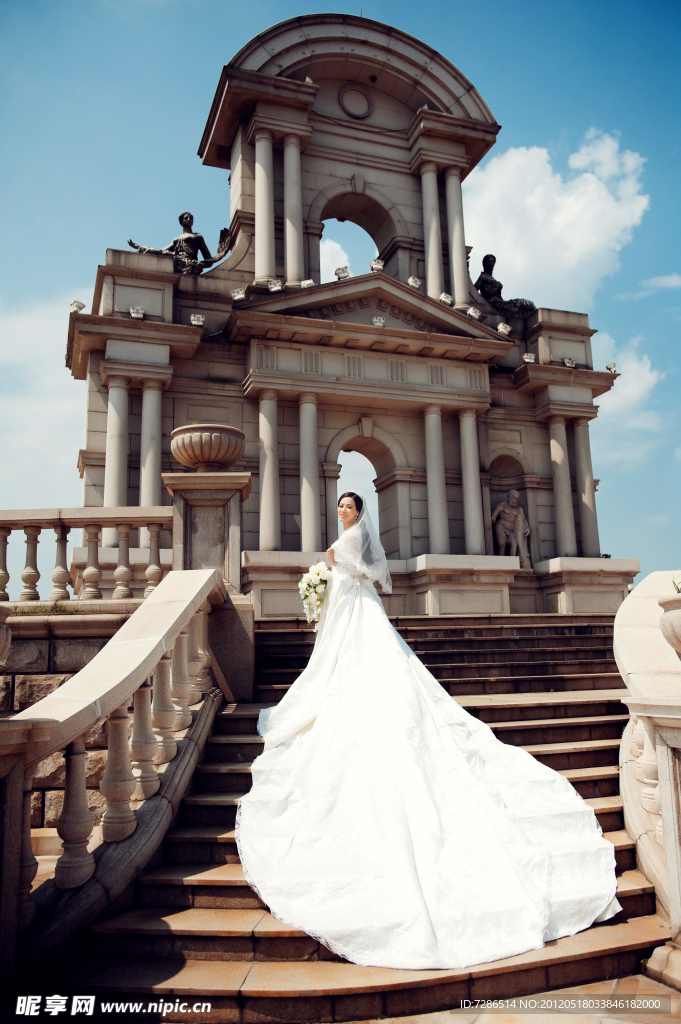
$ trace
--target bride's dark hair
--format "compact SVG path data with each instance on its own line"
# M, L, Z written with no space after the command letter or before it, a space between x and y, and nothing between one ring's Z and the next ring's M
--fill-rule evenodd
M338 500L338 506L343 498L352 498L359 514L362 510L363 504L362 498L354 492L349 491L343 493Z

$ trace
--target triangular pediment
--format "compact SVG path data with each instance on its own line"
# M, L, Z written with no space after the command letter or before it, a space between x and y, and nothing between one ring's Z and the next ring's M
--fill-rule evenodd
M384 330L394 329L441 334L480 340L487 338L496 342L503 340L495 329L486 327L483 323L426 296L417 290L383 274L373 273L308 288L262 295L251 293L247 301L235 308L336 323L371 327L375 317L385 318Z

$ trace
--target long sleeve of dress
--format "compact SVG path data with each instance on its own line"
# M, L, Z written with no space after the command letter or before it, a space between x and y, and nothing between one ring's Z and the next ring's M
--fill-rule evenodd
M360 558L360 551L357 539L353 537L346 540L339 544L338 557L335 562L335 567L343 574L353 578L360 579L365 575L362 569L358 565Z

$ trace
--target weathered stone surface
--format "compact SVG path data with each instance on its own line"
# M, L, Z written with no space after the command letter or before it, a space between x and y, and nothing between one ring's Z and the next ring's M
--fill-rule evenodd
M108 637L102 638L98 637L88 638L60 637L52 640L52 671L75 673L89 663L108 641Z
M38 672L47 673L49 666L49 641L45 639L18 639L14 638L4 666L5 671L13 673Z
M12 676L6 675L2 675L0 678L0 712L10 712L14 710L12 700Z
M37 702L50 694L71 677L67 674L38 674L34 675L16 675L15 680L15 709L20 711L29 708Z
M65 784L65 764L62 752L57 751L41 762L36 766L33 777L33 785L34 789L52 789L63 788Z
M38 828L42 827L43 813L43 793L41 790L37 790L32 793L31 800L31 828Z
M45 794L45 804L44 827L57 827L63 804L63 790L48 790ZM106 806L104 798L98 789L87 789L87 796L88 806L93 814L94 824L99 824L104 813Z

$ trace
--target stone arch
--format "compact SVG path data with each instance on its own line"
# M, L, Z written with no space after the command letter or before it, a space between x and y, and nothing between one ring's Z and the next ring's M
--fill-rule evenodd
M378 477L384 477L393 470L408 469L407 456L400 442L388 431L372 423L360 420L358 424L347 427L337 433L327 448L326 463L329 471L326 476L327 526L328 543L337 538L330 524L337 522L336 508L338 497L337 474L340 470L338 458L341 451L355 451L365 456L373 464ZM388 558L411 558L411 517L408 496L408 482L391 478L379 492L379 532Z
M530 474L532 471L527 459L520 453L514 449L503 447L497 447L490 451L484 462L484 469L489 472L493 463L498 459L504 457L513 459L520 465L523 475Z
M405 218L395 203L374 186L363 182L361 191L356 190L350 179L320 191L311 204L308 219L313 222L320 222L326 219L335 218L348 220L356 224L368 233L375 242L381 254L396 236L406 237L410 234Z

